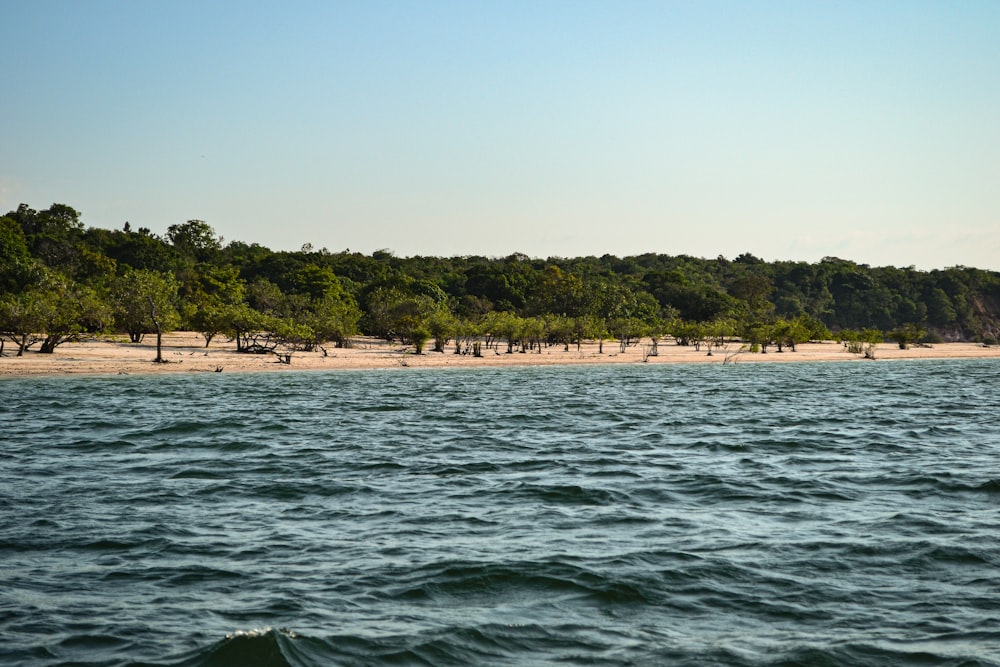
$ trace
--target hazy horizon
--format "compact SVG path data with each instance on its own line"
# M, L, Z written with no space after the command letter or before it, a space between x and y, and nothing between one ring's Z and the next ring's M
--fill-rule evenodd
M933 269L961 265L1000 270L1000 97L1000 4L679 2L419 3L134 3L99 1L7 3L8 40L0 70L9 100L0 111L0 214L25 203L39 210L60 202L80 210L87 226L121 229L125 222L163 234L170 224L203 219L225 238L290 251L306 243L335 252L390 250L400 256L579 257L652 253L732 258L747 251L768 261L817 261L829 255L866 264Z

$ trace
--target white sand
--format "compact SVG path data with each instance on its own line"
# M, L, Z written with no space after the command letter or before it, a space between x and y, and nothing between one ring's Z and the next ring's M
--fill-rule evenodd
M641 363L650 346L648 339L622 353L617 342L605 342L603 354L599 354L597 343L585 343L579 352L574 345L567 352L562 345L541 348L541 353L535 352L506 354L506 344L500 344L499 353L485 348L482 357L455 355L450 344L444 354L426 351L421 355L412 354L414 348L369 338L356 338L352 348L339 349L327 345L327 357L321 351L292 353L291 365L280 363L275 355L250 355L237 353L233 342L217 338L206 350L202 336L191 332L173 332L163 337L163 356L169 363L155 365L155 336L149 336L140 344L132 344L122 337L104 337L62 344L53 354L39 354L33 348L20 357L14 356L16 348L8 342L0 362L0 376L190 372L214 372L218 367L224 372L442 367L476 367L528 365ZM846 352L841 344L834 342L802 344L793 353L787 349L780 354L771 346L766 354L741 352L739 343L732 343L708 356L704 348L680 347L669 340L660 343L658 356L648 356L646 363L737 363L827 361L862 361L858 355ZM896 344L884 343L877 347L876 360L951 358L1000 358L1000 347L987 347L972 343L950 343L900 350Z

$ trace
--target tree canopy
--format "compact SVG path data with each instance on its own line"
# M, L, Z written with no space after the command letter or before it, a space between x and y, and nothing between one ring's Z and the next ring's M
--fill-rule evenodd
M40 342L43 352L84 333L114 330L137 340L156 329L184 328L204 333L207 342L220 333L256 351L264 336L307 348L331 342L340 346L359 333L418 344L432 339L438 352L452 339L457 352L471 338L503 339L511 352L545 343L568 345L583 338L625 341L671 334L680 341L708 341L735 335L765 350L772 345L779 350L833 331L878 331L908 345L925 336L938 340L996 340L1000 331L1000 273L962 266L930 271L891 267L873 267L830 256L818 262L765 261L746 253L732 260L649 253L630 257L531 258L520 253L503 257L398 257L384 249L370 254L316 250L308 243L298 251L273 251L256 243L223 240L205 220L190 220L170 226L162 237L148 229L84 227L81 214L63 203L38 211L24 204L0 217L0 335L23 350Z

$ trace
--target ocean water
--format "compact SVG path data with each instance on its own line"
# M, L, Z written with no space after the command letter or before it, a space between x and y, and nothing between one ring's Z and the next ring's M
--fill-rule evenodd
M77 665L999 665L1000 643L1000 362L985 360L807 364L764 364L314 372L16 379L0 381L0 665Z

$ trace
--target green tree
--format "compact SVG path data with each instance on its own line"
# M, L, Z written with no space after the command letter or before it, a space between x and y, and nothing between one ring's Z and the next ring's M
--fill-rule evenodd
M190 220L185 223L168 226L167 235L168 239L178 253L197 261L206 262L213 260L221 250L223 240L207 222L200 220Z
M162 332L172 330L180 324L180 317L177 309L178 285L172 274L146 270L128 269L113 281L110 291L115 323L119 329L128 333L130 340L134 343L141 342L145 334L160 332L158 338L162 338Z
M927 300L927 318L930 324L941 327L954 326L957 318L957 314L952 304L951 299L945 291L939 287L935 287L930 290Z
M558 266L553 264L545 267L535 286L528 304L528 309L530 313L539 315L548 313L572 317L584 314L586 301L583 280L577 275L565 272Z
M727 338L733 338L736 334L736 326L734 322L727 318L717 318L704 324L704 339L707 349L707 356L713 356L713 349L722 348L726 346Z
M782 352L785 346L789 347L795 353L797 345L813 339L813 333L817 330L809 324L812 324L806 316L800 316L791 320L779 319L773 326L772 330L775 342L778 348L778 352Z
M207 349L214 338L227 330L227 304L215 302L206 302L197 305L195 310L188 318L188 324L205 338L205 345Z
M18 347L17 356L23 356L24 352L33 344L43 339L37 335L42 329L42 318L38 303L39 295L36 289L29 289L16 294L0 294L0 337L9 340Z
M550 315L544 318L544 334L547 340L551 344L558 344L563 345L565 351L569 351L570 345L582 336L582 329L578 328L579 321L582 321L582 317L572 318L561 316Z
M592 315L586 315L574 319L573 335L579 352L583 340L593 340L598 342L598 354L603 354L603 343L609 336L607 321L602 318Z
M237 352L246 353L254 353L271 352L274 347L270 347L264 335L272 329L276 318L256 310L245 303L227 305L223 307L222 322L224 326L223 332L230 336L237 343Z
M39 353L53 353L56 347L68 341L77 339L81 333L101 331L109 325L112 319L111 310L107 303L94 289L71 280L62 275L51 273L40 283L34 296L38 327L43 336Z
M440 307L433 312L426 320L426 325L428 333L434 340L434 346L433 351L443 353L449 340L453 338L458 338L459 334L460 325L459 321L451 311L445 307Z
M610 320L608 323L609 332L614 339L618 340L621 354L625 352L628 346L635 344L644 336L648 334L649 325L641 319L634 317L620 317Z
M700 341L703 334L703 326L696 322L686 320L676 319L668 331L669 334L674 337L675 341L678 346L684 346L695 345L697 350L700 345Z
M335 294L331 293L309 302L306 308L294 315L293 319L310 327L313 333L312 346L318 346L331 340L338 348L344 347L349 337L357 333L361 313L353 299L345 293Z
M523 328L523 324L522 319L513 313L505 311L492 313L484 321L484 328L492 339L498 342L501 338L507 343L507 354L513 353L514 346L518 343L520 334Z
M916 324L910 323L896 329L888 334L888 338L897 343L900 349L905 350L912 344L920 341L926 335L926 330Z
M877 329L871 328L861 329L863 330L849 329L842 330L839 335L840 339L843 343L846 351L855 354L860 354L869 359L875 359L875 354L878 344L884 341L885 336L883 332Z
M19 224L26 240L32 256L49 268L55 269L68 276L74 276L79 263L80 242L83 235L83 227L79 212L65 204L53 204L46 210L36 211L22 203L16 211L9 212L7 216Z
M40 276L40 272L36 262L29 251L27 241L19 225L11 217L0 217L0 292L19 292L23 290Z

